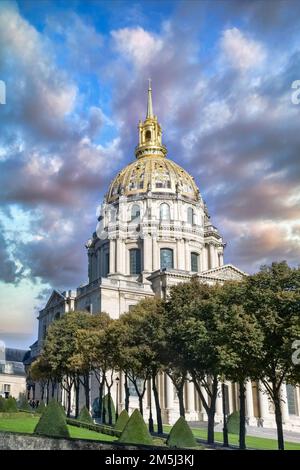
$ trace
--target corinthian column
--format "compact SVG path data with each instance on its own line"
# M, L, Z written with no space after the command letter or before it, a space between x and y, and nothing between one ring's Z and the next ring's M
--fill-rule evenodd
M114 274L115 272L115 240L111 239L109 243L109 272L110 274Z
M246 383L246 416L250 419L254 417L253 401L252 390L252 384L250 380L249 379Z

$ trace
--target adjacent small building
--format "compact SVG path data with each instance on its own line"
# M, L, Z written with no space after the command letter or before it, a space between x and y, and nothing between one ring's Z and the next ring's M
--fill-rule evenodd
M30 353L26 350L16 349L10 348L6 348L2 345L0 348L0 396L7 398L11 396L17 399L21 393L26 393L26 376L24 363L27 359Z

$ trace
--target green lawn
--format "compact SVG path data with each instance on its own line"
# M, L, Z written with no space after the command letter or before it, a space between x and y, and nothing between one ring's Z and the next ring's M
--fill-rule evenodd
M263 450L277 450L277 441L274 439L265 438L261 438L253 436L246 436L246 447L253 448ZM198 438L207 440L207 433L206 429L200 428L192 428L193 434ZM285 450L300 450L300 443L285 442ZM229 443L233 445L238 445L238 435L229 434ZM223 434L220 432L215 432L215 441L222 443L223 441ZM164 425L164 432L168 433L172 427Z
M39 418L34 417L28 416L22 416L19 418L15 416L7 418L0 417L0 431L27 433L32 434L34 430ZM111 436L106 434L99 433L83 428L68 425L69 432L71 438L86 439L98 440L105 441L113 441L117 439L115 436Z

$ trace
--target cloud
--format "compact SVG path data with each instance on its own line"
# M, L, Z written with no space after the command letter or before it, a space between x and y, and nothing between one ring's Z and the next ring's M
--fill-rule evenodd
M262 45L255 41L246 37L237 27L223 31L221 41L221 47L228 62L235 68L244 71L250 68L259 66L264 59L266 54Z
M154 35L146 31L140 27L135 28L124 28L112 31L111 34L114 40L116 50L132 61L137 68L146 66L160 51L162 47L162 40Z

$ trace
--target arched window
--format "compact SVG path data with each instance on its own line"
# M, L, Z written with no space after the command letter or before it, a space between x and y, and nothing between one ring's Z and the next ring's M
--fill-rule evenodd
M193 208L189 207L187 211L187 222L192 225L193 224L195 223L195 219L194 210Z
M131 209L131 220L132 220L136 219L140 217L140 206L138 204L134 204Z
M141 272L141 253L140 249L131 249L129 250L130 258L130 274L134 275L136 274L140 274Z
M147 130L145 134L145 137L146 141L152 140L151 139L151 131L149 130Z
M170 220L170 208L168 204L166 203L164 203L160 205L160 220Z
M199 270L199 255L196 253L192 252L191 255L191 271L194 272L198 272Z
M173 261L173 250L168 248L162 248L160 251L160 263L161 269L173 269L174 266Z
M55 315L54 319L57 320L60 318L60 312L57 312Z

